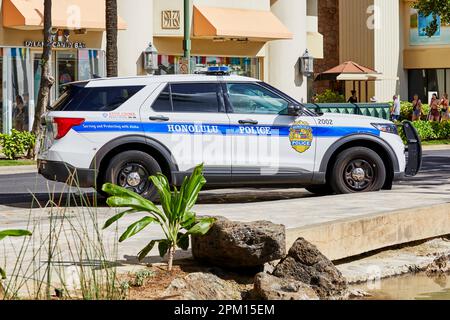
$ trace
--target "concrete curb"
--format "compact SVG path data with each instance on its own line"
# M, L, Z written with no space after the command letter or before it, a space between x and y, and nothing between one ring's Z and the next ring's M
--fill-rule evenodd
M0 167L0 176L3 175L26 174L24 173L37 173L37 169L36 165L31 165L29 166L16 166L4 167Z
M446 150L450 150L450 145L424 145L423 148L424 151L433 151Z
M298 237L302 237L314 244L325 256L334 261L397 245L444 236L450 234L450 202L438 205L400 210L369 215L362 217L345 219L322 224L290 229L287 230L287 248L291 247Z

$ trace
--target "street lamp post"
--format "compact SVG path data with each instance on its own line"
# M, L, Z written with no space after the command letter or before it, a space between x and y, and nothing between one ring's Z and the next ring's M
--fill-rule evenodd
M184 53L184 57L187 61L188 71L189 74L191 69L190 63L191 64L190 60L191 56L191 46L190 31L191 33L190 26L190 0L184 0L184 38L183 45Z
M158 53L154 46L150 42L149 45L145 51L144 52L144 68L147 73L152 74L159 68L158 63Z
M314 75L314 57L310 55L308 49L306 49L306 50L302 57L300 58L301 62L301 71L306 77L310 77Z

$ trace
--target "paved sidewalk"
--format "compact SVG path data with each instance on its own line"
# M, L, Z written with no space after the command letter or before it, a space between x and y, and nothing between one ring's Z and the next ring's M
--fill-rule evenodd
M32 165L28 166L10 166L0 167L0 175L9 175L16 174L33 173L37 172L37 168L36 165Z

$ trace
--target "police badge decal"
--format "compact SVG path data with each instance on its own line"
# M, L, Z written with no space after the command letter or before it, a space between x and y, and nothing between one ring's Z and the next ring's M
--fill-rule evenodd
M298 152L303 153L307 151L311 148L313 139L313 134L311 126L306 122L302 121L294 122L290 129L289 139L291 143L292 148Z

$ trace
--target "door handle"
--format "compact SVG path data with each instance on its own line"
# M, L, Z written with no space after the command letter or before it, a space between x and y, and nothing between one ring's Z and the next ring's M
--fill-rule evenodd
M247 119L245 120L239 120L239 124L244 125L258 125L259 122L257 120Z
M168 117L162 116L152 116L148 118L150 119L148 120L155 121L161 121L166 122L170 120Z

